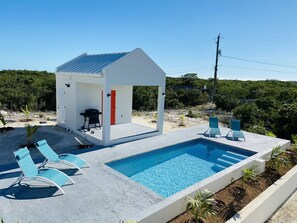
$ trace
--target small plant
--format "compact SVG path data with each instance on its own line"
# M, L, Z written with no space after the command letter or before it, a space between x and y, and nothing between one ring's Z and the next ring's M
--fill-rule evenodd
M185 116L183 113L180 118L180 122L179 126L185 126Z
M28 124L28 125L25 126L26 130L27 144L29 147L32 143L31 142L33 136L37 131L39 127L39 126L36 125L32 126Z
M40 113L39 114L39 118L43 118L44 116L44 114Z
M153 115L153 119L152 122L156 123L158 118L158 115L156 111Z
M292 144L295 145L297 144L297 134L293 134L291 137Z
M27 105L26 104L25 109L21 108L22 113L23 112L25 116L25 120L28 121L29 121L30 115L31 113Z
M286 167L290 165L290 161L289 160L287 156L286 158L284 151L282 151L280 146L277 146L273 148L269 158L266 164L268 168L269 168L278 172L281 168Z
M1 223L4 223L4 221L2 217L1 219Z
M199 191L196 194L194 198L192 198L190 197L187 203L187 208L194 216L196 222L203 222L203 219L207 219L206 218L215 216L217 213L215 209L216 201L212 198L211 198L214 194L214 193L206 189L205 190Z
M194 113L190 108L187 115L187 117L192 118L198 118L199 116L199 115Z
M189 110L187 116L192 118L194 115L193 111L190 109Z
M267 131L265 135L267 136L274 137L275 139L276 135L271 131Z
M255 167L250 167L252 168L247 168L242 171L242 189L244 189L244 183L251 183L257 180L257 177L258 175L255 169Z

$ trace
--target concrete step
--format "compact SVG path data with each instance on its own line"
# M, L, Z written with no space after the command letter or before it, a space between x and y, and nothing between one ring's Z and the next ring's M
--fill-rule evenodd
M241 161L242 161L242 159L236 158L236 157L225 154L224 154L220 157L223 159L229 161L233 163L237 163Z
M218 164L215 164L211 169L216 172L222 171L223 170L227 168L223 166Z
M228 167L229 167L235 164L235 163L225 160L221 158L218 158L216 162L216 164L218 164L227 168Z
M231 156L238 159L243 160L247 158L249 156L247 156L233 152L229 151L228 150L225 154L229 156Z

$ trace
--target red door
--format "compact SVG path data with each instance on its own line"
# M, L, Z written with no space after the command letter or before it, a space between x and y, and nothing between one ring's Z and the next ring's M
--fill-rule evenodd
M111 90L111 125L114 125L116 121L116 92L115 90Z
M111 107L110 122L111 125L114 125L116 121L116 90L111 90ZM102 93L102 112L103 110L103 97L104 99L103 94L103 90ZM103 124L103 115L105 114L102 114L102 119L101 123Z

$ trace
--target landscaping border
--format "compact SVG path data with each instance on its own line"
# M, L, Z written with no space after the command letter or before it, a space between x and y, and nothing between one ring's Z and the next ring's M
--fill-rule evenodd
M264 222L275 213L280 206L293 194L296 189L297 175L297 165L296 165L278 180L258 196L245 207L225 223L237 223Z

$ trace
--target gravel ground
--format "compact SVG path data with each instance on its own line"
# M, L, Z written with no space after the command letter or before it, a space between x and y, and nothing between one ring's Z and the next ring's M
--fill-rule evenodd
M267 221L267 223L296 223L297 221L297 214L296 209L297 211L297 189L295 192L277 212L272 216L270 220Z

